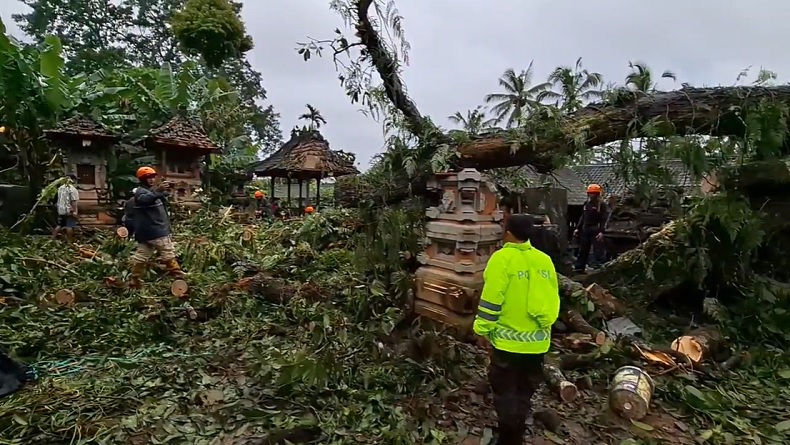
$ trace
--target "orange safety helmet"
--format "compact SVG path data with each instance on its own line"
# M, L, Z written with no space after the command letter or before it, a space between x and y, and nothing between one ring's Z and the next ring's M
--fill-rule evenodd
M307 206L305 209L305 213L310 214L314 213L315 209L311 206Z
M263 198L265 195L265 193L259 190L254 192L254 197L257 199Z
M589 184L586 191L588 194L593 193L601 194L602 192L602 188L600 185L596 184Z
M136 175L136 177L140 180L150 176L154 176L158 174L157 173L152 167L144 166L146 167L141 167L137 170Z

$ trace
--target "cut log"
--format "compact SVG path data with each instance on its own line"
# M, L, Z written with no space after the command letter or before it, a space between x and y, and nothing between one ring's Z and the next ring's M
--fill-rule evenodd
M617 316L622 316L626 314L626 310L624 305L606 289L596 283L594 283L585 288L586 295L607 319Z
M72 290L68 289L59 289L54 295L54 299L58 304L63 305L71 305L76 303L76 295Z
M591 283L586 287L580 283L558 273L558 283L561 299L567 304L575 305L584 304L585 299L589 300L604 317L608 318L625 315L626 312L625 305L602 286L595 283ZM585 278L585 282L590 281Z
M593 337L591 335L582 333L575 332L562 336L562 344L564 348L576 351L589 352L597 347Z
M691 331L673 341L670 348L685 355L694 362L699 363L712 356L717 350L722 343L722 337L720 332L713 328L700 328Z
M189 287L185 280L175 279L172 283L170 288L171 294L177 298L184 298L188 295Z
M544 376L549 387L565 402L571 402L577 398L578 394L578 390L574 384L567 380L560 369L556 365L549 363L545 363L543 367Z
M595 344L602 345L606 342L606 334L602 331L592 326L576 311L570 309L563 311L559 316L566 325L576 332L590 335L594 340Z
M574 354L564 354L559 357L557 367L563 371L589 367L599 367L594 365L599 365L602 359L613 350L609 344L607 344L591 352L582 354L572 353Z
M128 238L129 234L128 229L125 227L120 227L116 230L116 234L118 238L124 239Z

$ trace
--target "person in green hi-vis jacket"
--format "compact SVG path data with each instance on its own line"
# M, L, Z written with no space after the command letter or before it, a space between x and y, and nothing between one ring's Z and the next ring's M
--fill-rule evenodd
M558 318L560 303L558 284L555 268L550 257L532 246L529 240L533 227L532 220L528 215L511 215L505 226L504 246L491 256L484 272L485 281L474 324L474 331L489 343L492 349L488 375L494 398L494 406L498 417L499 435L496 445L521 445L526 429L526 419L531 410L531 398L544 379L542 371L545 353L550 349L551 327Z

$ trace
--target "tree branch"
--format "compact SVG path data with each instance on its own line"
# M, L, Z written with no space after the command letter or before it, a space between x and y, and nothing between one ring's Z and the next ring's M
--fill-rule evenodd
M375 28L374 28L368 15L369 9L374 0L356 0L356 6L357 16L356 35L364 46L382 80L386 95L396 108L403 113L409 130L413 134L418 137L425 134L425 131L428 127L426 120L419 111L416 105L407 94L397 71L398 66L394 58L384 44Z

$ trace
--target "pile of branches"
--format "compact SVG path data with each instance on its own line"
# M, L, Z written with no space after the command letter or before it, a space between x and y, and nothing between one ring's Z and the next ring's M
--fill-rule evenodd
M0 267L4 287L0 317L0 337L11 356L34 368L39 380L0 400L0 435L10 444L49 443L154 443L172 440L182 443L347 443L348 439L363 443L411 444L431 442L433 423L413 420L400 404L409 394L445 388L461 377L466 367L449 365L460 360L474 363L473 348L440 333L428 333L437 346L434 357L419 357L395 341L398 322L403 318L395 276L402 267L401 253L416 239L408 211L384 212L375 226L365 222L356 211L330 210L303 220L246 226L234 223L228 215L202 212L175 224L175 243L189 283L187 299L171 295L171 282L152 267L140 291L124 287L133 243L107 234L73 247L41 237L24 237L2 233Z

